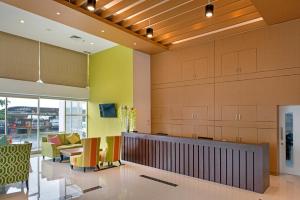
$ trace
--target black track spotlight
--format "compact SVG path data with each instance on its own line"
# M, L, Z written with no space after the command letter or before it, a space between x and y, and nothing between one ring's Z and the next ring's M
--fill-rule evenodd
M88 0L87 3L87 4L86 8L90 11L92 12L95 11L96 0Z
M206 5L205 8L205 16L208 18L212 17L214 13L214 5L210 3Z
M146 34L147 38L152 38L153 36L153 28L149 27L146 29Z

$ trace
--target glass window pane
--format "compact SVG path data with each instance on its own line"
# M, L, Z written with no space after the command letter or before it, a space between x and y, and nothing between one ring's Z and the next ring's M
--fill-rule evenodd
M55 134L59 132L64 132L65 130L65 102L64 100L46 99L40 99L40 119L39 117L40 124L39 122L40 128L39 126L40 132L40 138L41 138L50 134Z
M37 120L38 118L37 113L38 99L15 98L7 98L7 134L12 137L13 143L23 143L24 141L28 141L32 143L32 149L35 150L38 148L37 139Z
M67 132L74 132L79 133L82 138L88 137L87 136L87 117L85 116L67 116L66 118L66 122Z
M6 105L5 107L6 102L5 101L5 97L0 97L0 135L3 134L5 134L5 109Z
M66 131L67 133L71 133L72 131L72 123L71 125L72 121L71 123L72 116L66 116Z
M66 100L66 115L71 115L71 102L73 101L70 101Z
M71 114L74 115L86 115L87 111L86 113L87 109L87 102L83 101L72 101Z
M20 98L7 98L7 105L8 111L7 109L7 114L35 114L36 116L37 112L38 99Z

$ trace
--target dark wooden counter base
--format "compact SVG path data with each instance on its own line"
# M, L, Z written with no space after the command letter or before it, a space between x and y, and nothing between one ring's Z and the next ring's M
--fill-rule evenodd
M167 136L161 136L137 133L122 133L123 138L122 153L122 159L126 161L132 162L165 170L211 181L257 192L262 193L269 187L269 161L268 144L261 144L257 145L247 144L242 144L187 138L183 138Z

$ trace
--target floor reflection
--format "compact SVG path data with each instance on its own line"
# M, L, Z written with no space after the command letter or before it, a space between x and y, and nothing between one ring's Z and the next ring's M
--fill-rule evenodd
M131 163L126 163L122 166L100 171L88 170L85 173L79 169L71 170L69 162L60 163L49 160L43 160L39 156L31 157L31 162L32 170L30 174L29 185L29 191L26 190L25 183L23 188L21 183L9 185L0 188L0 200L60 200L64 199L89 200L164 200L168 199L177 200L187 199L192 200L206 199L215 200L298 200L300 195L300 177L287 175L275 176L271 176L271 185L264 194L256 193L224 185L182 175ZM179 185L176 188L167 184L140 177L144 175Z
M83 194L83 190L77 185L72 183L71 177L68 177L68 169L57 166L54 166L58 164L48 160L42 160L40 156L35 156L31 158L31 170L29 180L29 190L28 192L24 184L20 183L12 184L1 187L0 192L0 199L3 198L12 197L17 196L15 197L21 196L26 199L31 200L48 200L69 199L73 199L79 197Z

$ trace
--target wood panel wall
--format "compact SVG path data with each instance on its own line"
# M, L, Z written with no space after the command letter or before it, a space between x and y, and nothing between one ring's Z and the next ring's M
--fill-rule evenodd
M161 132L179 136L192 137L211 137L217 140L222 140L246 143L261 143L266 142L270 144L270 169L273 174L278 174L278 106L300 104L300 20L292 21L221 39L205 43L196 43L192 46L175 49L151 56L152 96L152 132Z

